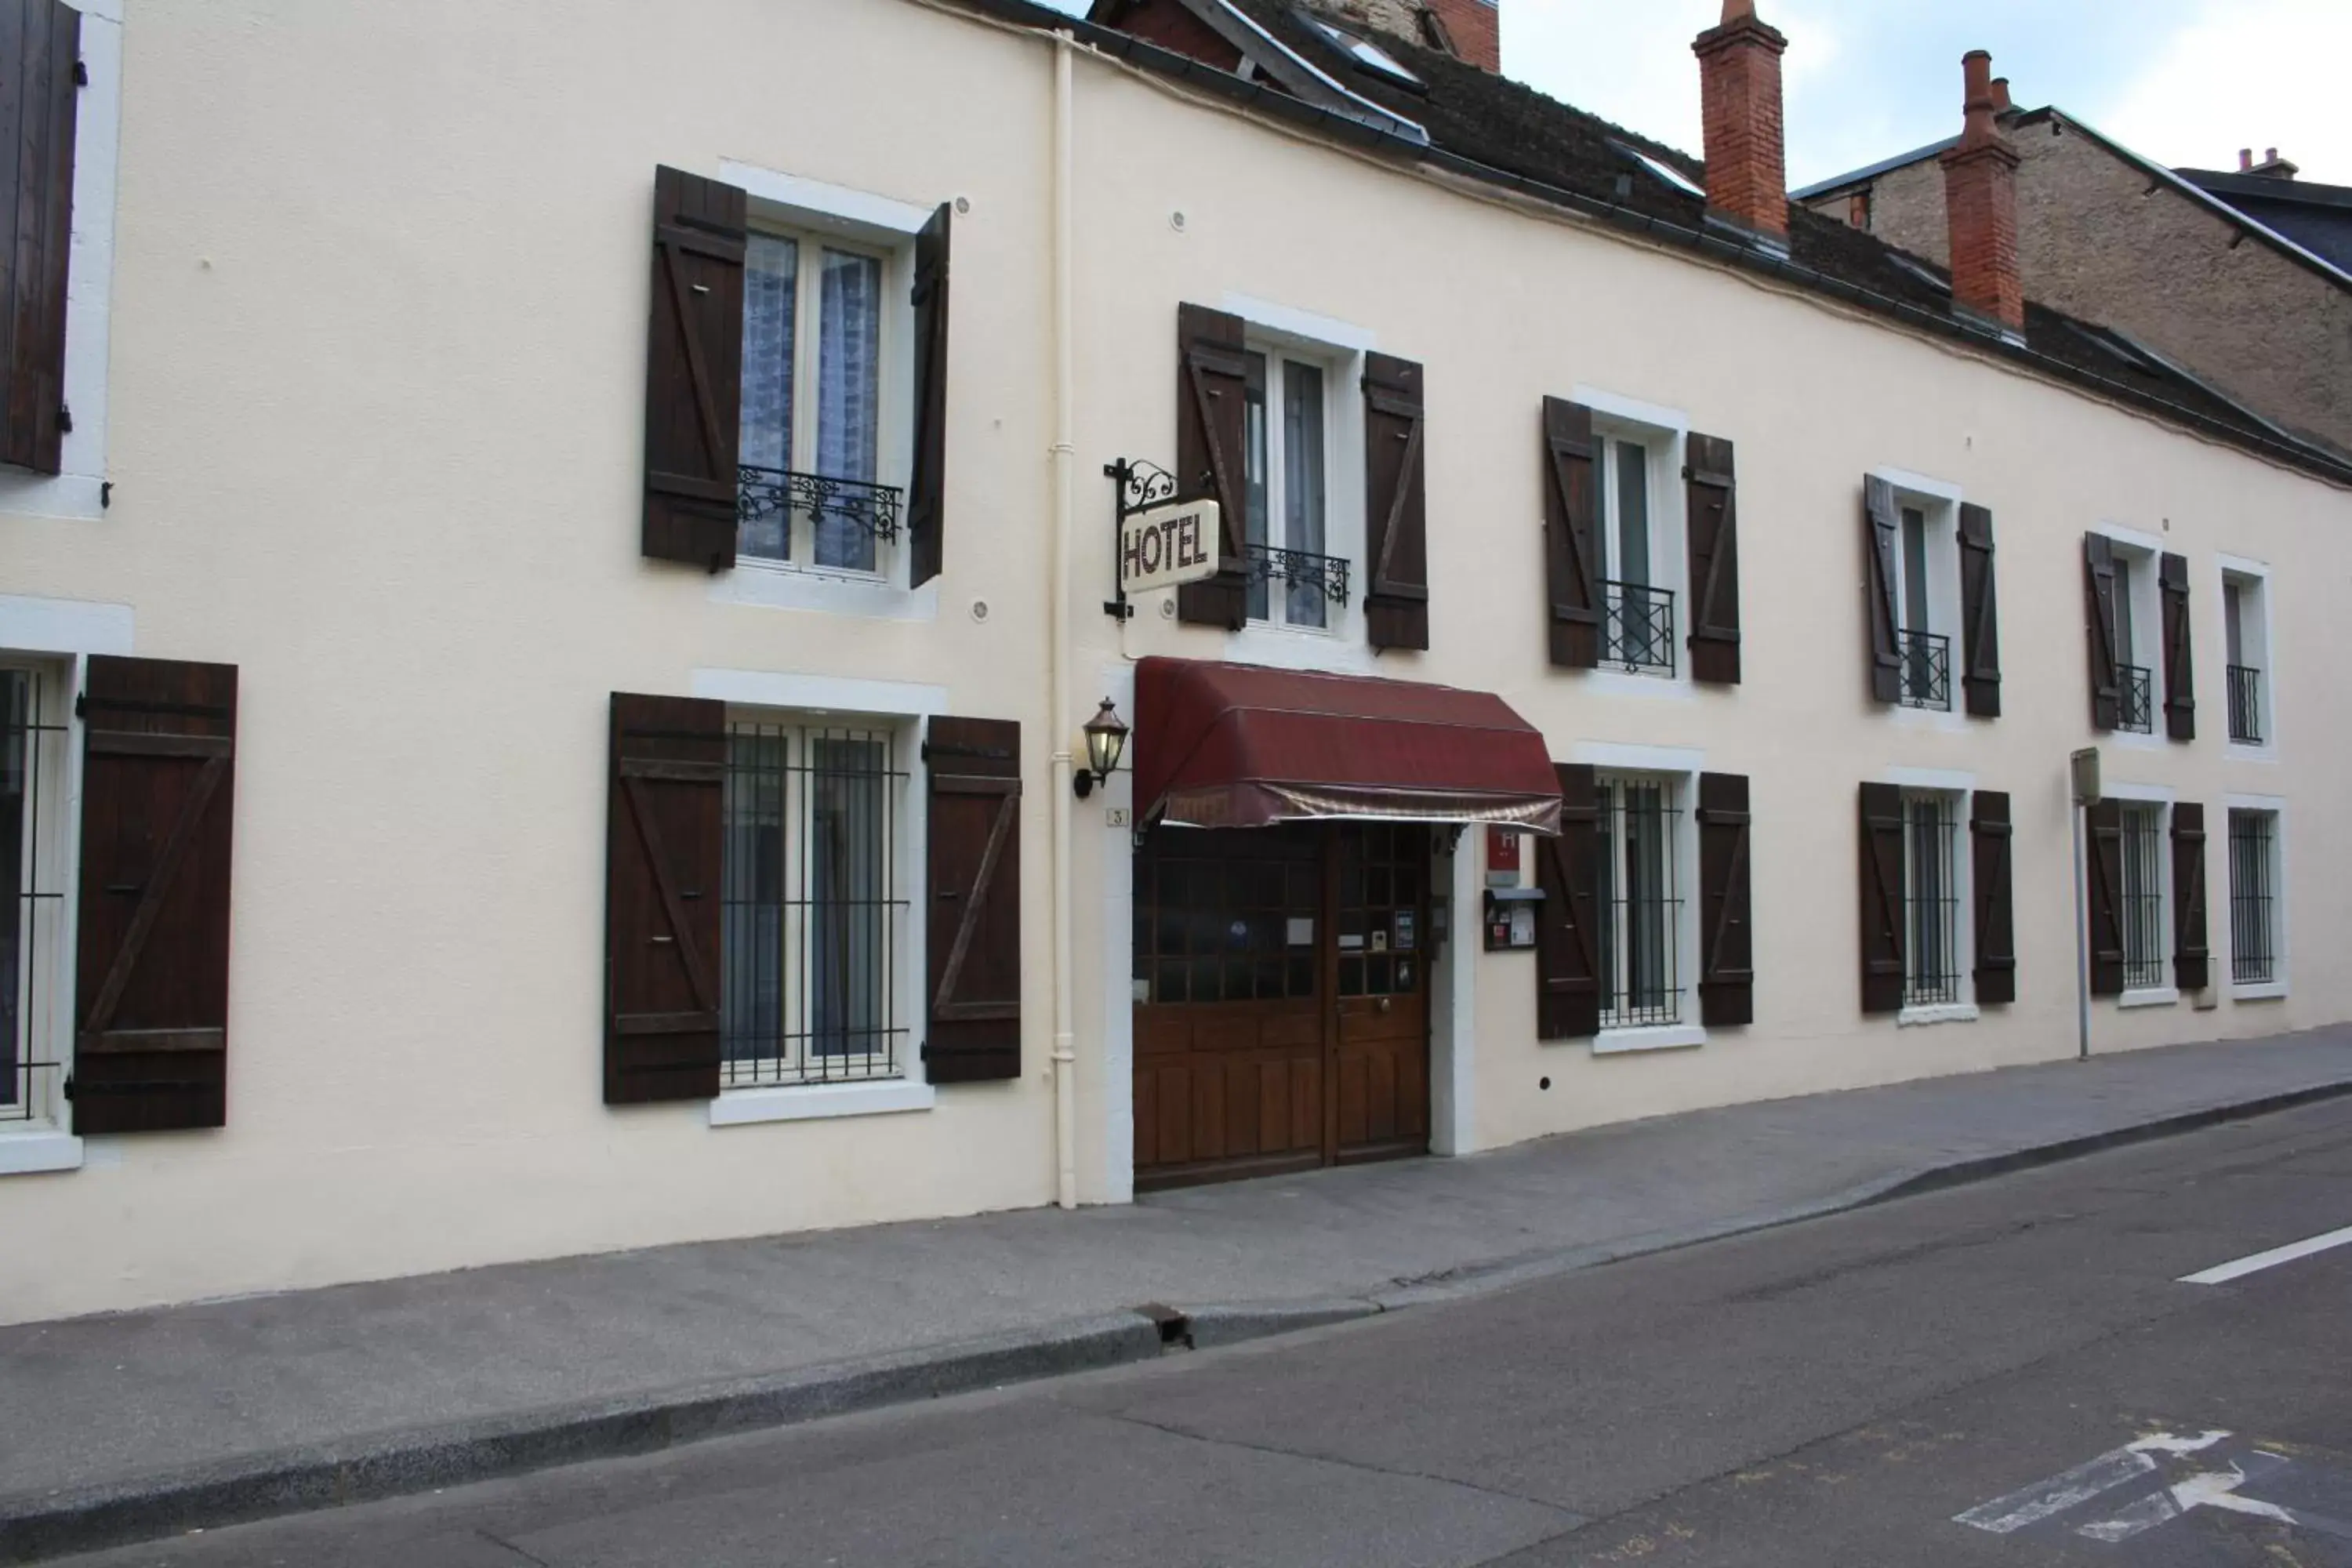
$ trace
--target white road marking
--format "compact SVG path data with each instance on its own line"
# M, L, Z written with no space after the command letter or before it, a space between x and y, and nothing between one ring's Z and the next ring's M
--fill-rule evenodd
M2217 1508L2293 1524L2299 1521L2284 1508L2236 1495L2251 1478L2244 1467L2233 1463L2228 1471L2202 1471L2131 1504L2109 1519L2080 1526L2075 1533L2108 1543L2123 1541L2201 1507ZM2257 1474L2267 1474L2284 1467L2287 1461L2278 1456L2262 1453L2255 1455Z
M2010 1533L2064 1511L2157 1469L2154 1454L2179 1456L2201 1451L2229 1437L2227 1431L2210 1431L2191 1437L2157 1432L2033 1485L1978 1506L1954 1517L1956 1521L1996 1534Z
M2352 1226L2332 1232L2250 1256L2181 1278L2178 1282L2202 1285L2216 1285L2352 1243Z

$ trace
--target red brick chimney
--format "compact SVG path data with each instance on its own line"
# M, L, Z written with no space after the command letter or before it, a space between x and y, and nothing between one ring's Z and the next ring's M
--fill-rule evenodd
M1700 35L1692 46L1701 63L1706 192L1709 208L1746 228L1785 241L1789 227L1783 133L1781 57L1788 44L1785 36L1756 17L1753 0L1725 0L1721 25Z
M1435 35L1421 41L1435 43L1467 62L1494 74L1500 74L1499 0L1423 0L1424 31Z
M1966 92L1964 130L1958 142L1940 155L1945 175L1953 296L1957 303L2019 331L2024 326L2024 302L2018 250L2015 173L2021 158L1996 124L1997 104L1988 52L1977 49L1964 57Z

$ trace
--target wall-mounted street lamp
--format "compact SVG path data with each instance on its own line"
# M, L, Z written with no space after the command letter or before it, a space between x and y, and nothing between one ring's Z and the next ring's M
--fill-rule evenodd
M1094 788L1117 771L1130 731L1118 714L1110 699L1105 698L1096 716L1083 727L1088 767L1076 771L1072 779L1077 798L1088 798Z

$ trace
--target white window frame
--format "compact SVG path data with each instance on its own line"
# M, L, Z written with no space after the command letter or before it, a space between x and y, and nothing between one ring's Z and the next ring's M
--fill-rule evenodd
M76 983L76 943L70 939L79 897L79 846L82 786L83 726L70 698L83 687L87 656L133 652L135 623L129 605L0 595L0 661L55 670L66 731L61 738L63 784L51 822L63 939L51 944L42 980L53 1001L47 1058L66 1064L58 1076L59 1086L72 1061L72 1011ZM42 1121L11 1124L0 1132L0 1176L75 1170L84 1163L85 1140L69 1132L61 1101Z
M1251 621L1225 637L1225 658L1277 668L1370 674L1374 668L1374 652L1369 646L1364 605L1370 583L1367 549L1363 401L1360 392L1366 355L1380 346L1375 333L1343 321L1230 290L1222 296L1220 309L1244 321L1244 347L1253 352L1280 353L1318 363L1326 374L1326 542L1324 552L1349 563L1349 601L1335 612L1326 628L1297 627L1272 621Z
M1958 538L1958 513L1965 496L1960 487L1933 477L1886 468L1871 469L1871 476L1887 483L1895 492L1896 517L1892 587L1900 676L1900 632L1916 630L1947 638L1946 703L1939 709L1898 704L1888 710L1896 722L1958 731L1969 728L1961 698L1966 659ZM1911 556L1901 516L1906 509L1922 513L1926 548L1927 616L1925 626L1909 626L1906 585Z
M1651 584L1674 595L1674 666L1671 671L1609 664L1605 638L1601 666L1584 674L1581 683L1595 690L1611 694L1692 700L1697 691L1690 672L1689 644L1694 606L1688 577L1687 487L1681 475L1686 464L1690 421L1685 412L1580 384L1571 388L1571 400L1592 410L1595 440L1596 500L1601 503L1602 578L1609 583L1620 580L1621 528L1614 502L1616 489L1598 477L1609 442L1632 442L1647 449L1650 524Z
M827 245L884 258L876 481L902 490L901 525L913 466L915 322L911 298L915 240L936 209L728 159L720 163L718 177L746 191L750 227L802 242L803 282L795 305L803 313L795 345L814 380L818 344L805 329L814 299L806 284L812 255ZM707 592L711 602L820 612L880 620L933 622L939 615L940 580L908 588L912 553L905 539L878 547L875 573L814 565L803 526L796 530L793 561L782 563L739 555L736 569L713 575ZM796 368L794 446L814 438L814 405Z
M2224 691L2223 731L2226 757L2243 761L2275 762L2277 755L2280 710L2275 651L2273 569L2266 563L2224 554L2217 556L2219 584L2216 599L2216 624L2223 627ZM2230 587L2240 588L2242 647L2252 668L2260 671L2262 740L2254 744L2229 739L2227 725L2227 600ZM2255 613L2249 621L2244 615L2250 604Z
M910 264L898 248L755 214L750 226L753 235L791 242L795 249L792 449L784 466L793 472L817 474L822 397L823 286L825 255L834 252L877 262L879 274L875 483L898 487L900 492L902 531L908 482L911 476L911 349L900 341L906 331L891 304ZM904 541L876 541L873 569L817 563L815 523L794 509L787 512L787 560L738 554L738 565L794 571L869 584L887 584L898 575Z
M1981 1016L1974 988L1975 952L1975 921L1974 856L1970 825L1977 776L1966 771L1895 766L1879 769L1874 780L1901 789L1906 805L1914 797L1933 796L1948 801L1954 812L1954 897L1956 900L1953 961L1955 967L1955 1001L1916 1005L1909 1002L1913 956L1907 932L1911 853L1907 808L1904 819L1904 861L1900 893L1906 904L1897 917L1906 921L1904 1002L1895 1016L1898 1026L1910 1027L1975 1022Z
M0 513L94 521L103 516L107 502L110 343L121 108L123 0L74 0L80 14L79 53L89 77L77 104L72 219L68 262L63 401L72 413L73 428L62 436L59 473L51 476L0 466Z
M19 1076L16 1086L30 1104L0 1107L0 1139L65 1132L70 1121L63 1085L73 1066L73 1001L75 910L71 896L77 856L79 721L72 715L77 661L60 656L0 652L0 671L30 675L35 685L35 720L56 728L27 751L27 769L39 768L28 783L28 810L21 849L24 875L57 895L56 899L26 904L21 886L0 890L20 903L20 918L31 931L30 953L20 953L16 1013L23 1024L22 1059L57 1063L52 1071Z
M2165 542L2159 537L2120 526L2102 524L2091 530L2109 540L2117 563L2129 575L2128 611L2131 626L2131 647L2122 647L2119 626L2117 663L2147 670L2149 679L2149 727L2146 731L2116 730L2106 734L2116 745L2130 749L2164 750L2168 743L2164 717L2166 695L2163 664L2162 596L2158 579ZM2118 605L2125 602L2124 585L2118 583Z
M759 1085L724 1089L709 1105L708 1119L712 1127L930 1110L937 1100L919 1056L928 1011L924 871L928 837L926 773L919 759L925 721L950 711L946 689L906 683L740 669L702 668L693 671L691 695L728 703L730 718L817 727L889 729L894 739L893 768L906 773L892 806L899 828L891 895L905 904L904 926L893 944L892 1008L908 1031L895 1078L834 1083Z
M1699 839L1696 808L1699 777L1706 770L1704 752L1693 749L1603 742L1580 742L1570 747L1570 761L1592 765L1601 776L1630 777L1668 784L1675 826L1673 857L1677 877L1678 918L1675 933L1675 973L1681 996L1678 1023L1603 1027L1594 1036L1589 1050L1596 1056L1702 1047L1709 1035L1697 1014L1702 911L1697 889Z
M2265 795L2230 794L2224 797L2221 839L2223 845L2225 896L2230 910L2222 923L2229 931L2229 952L2216 958L2230 964L2222 973L2222 986L2233 1003L2284 999L2291 994L2291 900L2285 879L2291 861L2286 846L2289 828L2287 802L2281 797ZM2270 874L2273 895L2272 932L2273 975L2271 981L2241 984L2234 980L2234 865L2228 853L2229 813L2240 811L2266 813L2271 816Z
M1349 549L1341 548L1335 506L1336 475L1341 459L1340 427L1337 406L1343 394L1343 366L1328 346L1298 344L1254 328L1245 338L1244 353L1262 356L1265 364L1266 547L1290 550L1285 500L1289 454L1284 408L1290 367L1304 364L1319 374L1324 383L1321 437L1324 458L1324 548L1318 552L1349 562L1349 598L1344 605L1325 601L1326 625L1293 624L1286 616L1287 581L1269 580L1265 584L1267 615L1249 618L1251 626L1324 638L1339 635L1370 588L1360 523ZM1243 459L1246 489L1247 440L1245 429Z
M2175 795L2169 787L2120 784L2102 784L2103 797L2121 801L2127 809L2134 806L2155 807L2158 916L2156 928L2159 952L2156 965L2167 977L2159 985L2134 988L2127 984L2130 963L2127 931L2118 930L2126 976L2126 987L2115 1001L2122 1008L2178 1005L2181 995L2172 978L2174 918L2170 841ZM2115 893L2119 901L2125 895L2120 880ZM2125 913L2119 907L2117 913L2119 926Z

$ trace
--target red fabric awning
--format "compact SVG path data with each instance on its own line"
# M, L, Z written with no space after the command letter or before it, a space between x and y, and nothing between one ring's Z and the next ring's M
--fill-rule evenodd
M1287 820L1360 818L1513 825L1546 835L1557 833L1562 803L1543 736L1494 694L1401 681L1149 657L1138 665L1134 757L1135 799L1142 820L1209 827L1263 826Z

